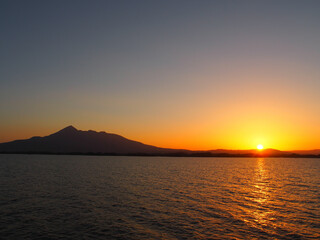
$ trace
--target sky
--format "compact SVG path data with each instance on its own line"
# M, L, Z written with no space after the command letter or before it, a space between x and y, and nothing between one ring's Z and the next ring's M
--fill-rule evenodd
M147 1L116 0L112 1L92 0L23 1L0 1L0 142L48 135L70 125L82 130L93 130L119 134L127 138L162 147L197 149L251 149L261 144L268 148L284 150L320 148L320 1L271 0L259 1L222 0L218 1L192 0Z

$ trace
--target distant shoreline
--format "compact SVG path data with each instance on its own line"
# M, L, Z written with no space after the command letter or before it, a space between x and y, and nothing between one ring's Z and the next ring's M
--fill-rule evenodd
M1 155L9 154L32 155L64 155L87 156L129 156L152 157L190 157L213 158L320 158L320 155L301 155L297 154L279 155L263 155L241 154L227 154L229 153L214 154L205 152L186 154L182 153L160 154L144 154L140 153L132 154L128 154L106 153L80 153L76 152L68 153L64 153L42 152L0 152Z
M0 154L26 154L59 155L74 155L97 156L131 156L164 157L194 157L245 158L260 158L264 157L281 158L320 158L320 149L305 151L282 151L270 148L264 149L231 150L227 149L201 150L173 149L154 146L131 140L119 135L105 132L97 132L92 130L86 131L79 130L70 125L57 132L47 136L41 137L34 137L22 140L17 140L5 143L0 143Z

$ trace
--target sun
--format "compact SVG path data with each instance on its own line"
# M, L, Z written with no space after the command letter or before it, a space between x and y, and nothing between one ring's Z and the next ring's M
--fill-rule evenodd
M257 147L258 150L263 150L264 148L262 144L258 144Z

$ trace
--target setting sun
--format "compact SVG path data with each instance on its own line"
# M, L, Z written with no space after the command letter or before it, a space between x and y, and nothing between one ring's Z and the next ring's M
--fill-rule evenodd
M257 149L259 150L263 150L263 148L264 148L262 144L258 144L260 145L257 145Z

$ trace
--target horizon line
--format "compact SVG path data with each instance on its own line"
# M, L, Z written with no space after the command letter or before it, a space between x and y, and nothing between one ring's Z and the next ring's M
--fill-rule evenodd
M69 125L63 128L61 128L55 132L44 136L39 136L35 135L28 138L18 139L16 139L4 142L0 142L0 144L12 142L17 141L21 141L30 139L36 137L46 137L64 130L69 129L73 129L77 131L87 132L92 131L98 133L114 134L133 141L139 142L146 145L154 146L154 147L170 149L177 150L185 150L197 152L198 151L204 152L221 150L222 151L252 151L263 152L267 150L274 150L283 152L287 152L306 151L316 151L320 150L320 146L319 148L303 149L297 149L283 150L276 148L268 147L262 148L264 149L248 148L242 148L244 149L236 148L235 149L229 148L222 148L224 147L205 149L200 149L180 148L165 147L153 145L146 143L127 138L119 134L110 132L94 130L90 129L86 130L83 130L79 129L72 124Z

